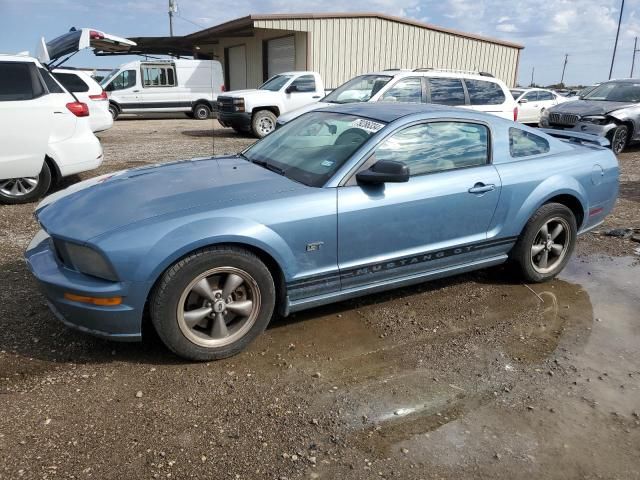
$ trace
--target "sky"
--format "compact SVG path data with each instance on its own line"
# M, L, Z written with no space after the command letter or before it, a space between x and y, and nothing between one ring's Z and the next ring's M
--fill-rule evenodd
M294 0L177 0L179 11L174 21L175 35L182 35L253 13L366 12L377 12L404 17L441 26L519 43L525 46L520 61L519 84L530 84L532 69L535 68L534 82L545 85L560 82L565 53L569 55L565 76L565 85L586 85L608 79L618 20L622 0L349 0L307 0L303 2ZM40 36L51 39L65 32L71 27L89 27L125 37L168 35L167 0L0 0L0 53L33 52ZM624 8L613 78L629 77L635 37L640 35L640 0L626 0ZM76 55L67 65L111 68L128 61L127 57L97 57L88 51ZM640 78L640 52L638 52L636 76Z

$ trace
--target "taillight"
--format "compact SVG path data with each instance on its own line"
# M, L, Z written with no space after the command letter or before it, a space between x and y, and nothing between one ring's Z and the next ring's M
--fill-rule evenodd
M66 104L66 108L77 117L85 117L89 116L89 109L86 103L79 102L72 102Z
M222 92L225 92L226 90L226 88L224 84L222 84L220 88L221 93Z
M518 117L518 108L516 107L514 107L513 112L513 120L516 121L517 121Z
M90 30L89 37L90 35L90 39L104 39L104 34L101 32L93 30Z
M108 100L108 98L107 94L104 90L98 95L89 95L89 97L91 100L98 101Z

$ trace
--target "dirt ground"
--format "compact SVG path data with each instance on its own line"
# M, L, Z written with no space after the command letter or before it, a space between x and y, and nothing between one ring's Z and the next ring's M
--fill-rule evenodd
M151 478L246 479L640 479L640 250L640 243L604 236L601 232L613 227L640 227L640 148L621 154L621 186L618 206L602 228L581 238L576 254L558 280L528 288L501 267L315 309L276 321L247 351L231 359L212 363L186 363L174 357L150 331L142 344L120 344L99 340L67 329L51 315L22 261L22 253L38 228L32 216L34 205L0 206L0 479L136 479ZM184 119L122 119L101 135L106 160L102 168L81 178L140 165L206 155L235 152L253 141L218 127L212 137L211 123Z

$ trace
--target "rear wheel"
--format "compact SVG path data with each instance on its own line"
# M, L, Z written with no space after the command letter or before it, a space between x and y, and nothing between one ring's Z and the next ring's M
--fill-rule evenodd
M621 153L626 147L628 142L629 130L628 126L624 125L619 125L612 131L609 137L610 142L612 151L617 155Z
M577 232L576 220L571 210L562 204L550 203L541 207L529 221L513 249L512 258L519 267L521 273L525 280L531 282L543 282L555 277L565 266L574 250Z
M274 130L275 130L277 118L275 114L268 110L261 110L254 114L252 120L252 131L255 136L259 138L263 138Z
M200 104L195 105L193 109L193 115L195 119L200 120L207 120L211 115L211 109L208 105L200 103Z
M0 203L9 204L17 204L28 203L42 197L50 188L52 181L52 175L48 163L44 161L42 169L39 175L35 177L26 177L0 180Z
M260 259L248 251L233 247L212 247L197 252L175 264L163 276L153 294L151 302L151 315L152 321L161 339L173 352L186 359L202 361L225 358L239 353L267 327L273 313L275 302L275 286L270 272Z

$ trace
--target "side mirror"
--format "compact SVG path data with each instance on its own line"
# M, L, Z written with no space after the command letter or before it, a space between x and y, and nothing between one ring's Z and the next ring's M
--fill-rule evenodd
M517 102L521 104L528 103L528 99L524 98L522 99L521 99Z
M294 93L299 91L297 86L295 85L290 85L290 86L286 88L285 93L290 94L290 93Z
M409 167L402 162L391 160L380 160L373 165L368 169L360 172L356 174L356 179L358 183L370 184L399 183L406 182L409 180L410 174Z

